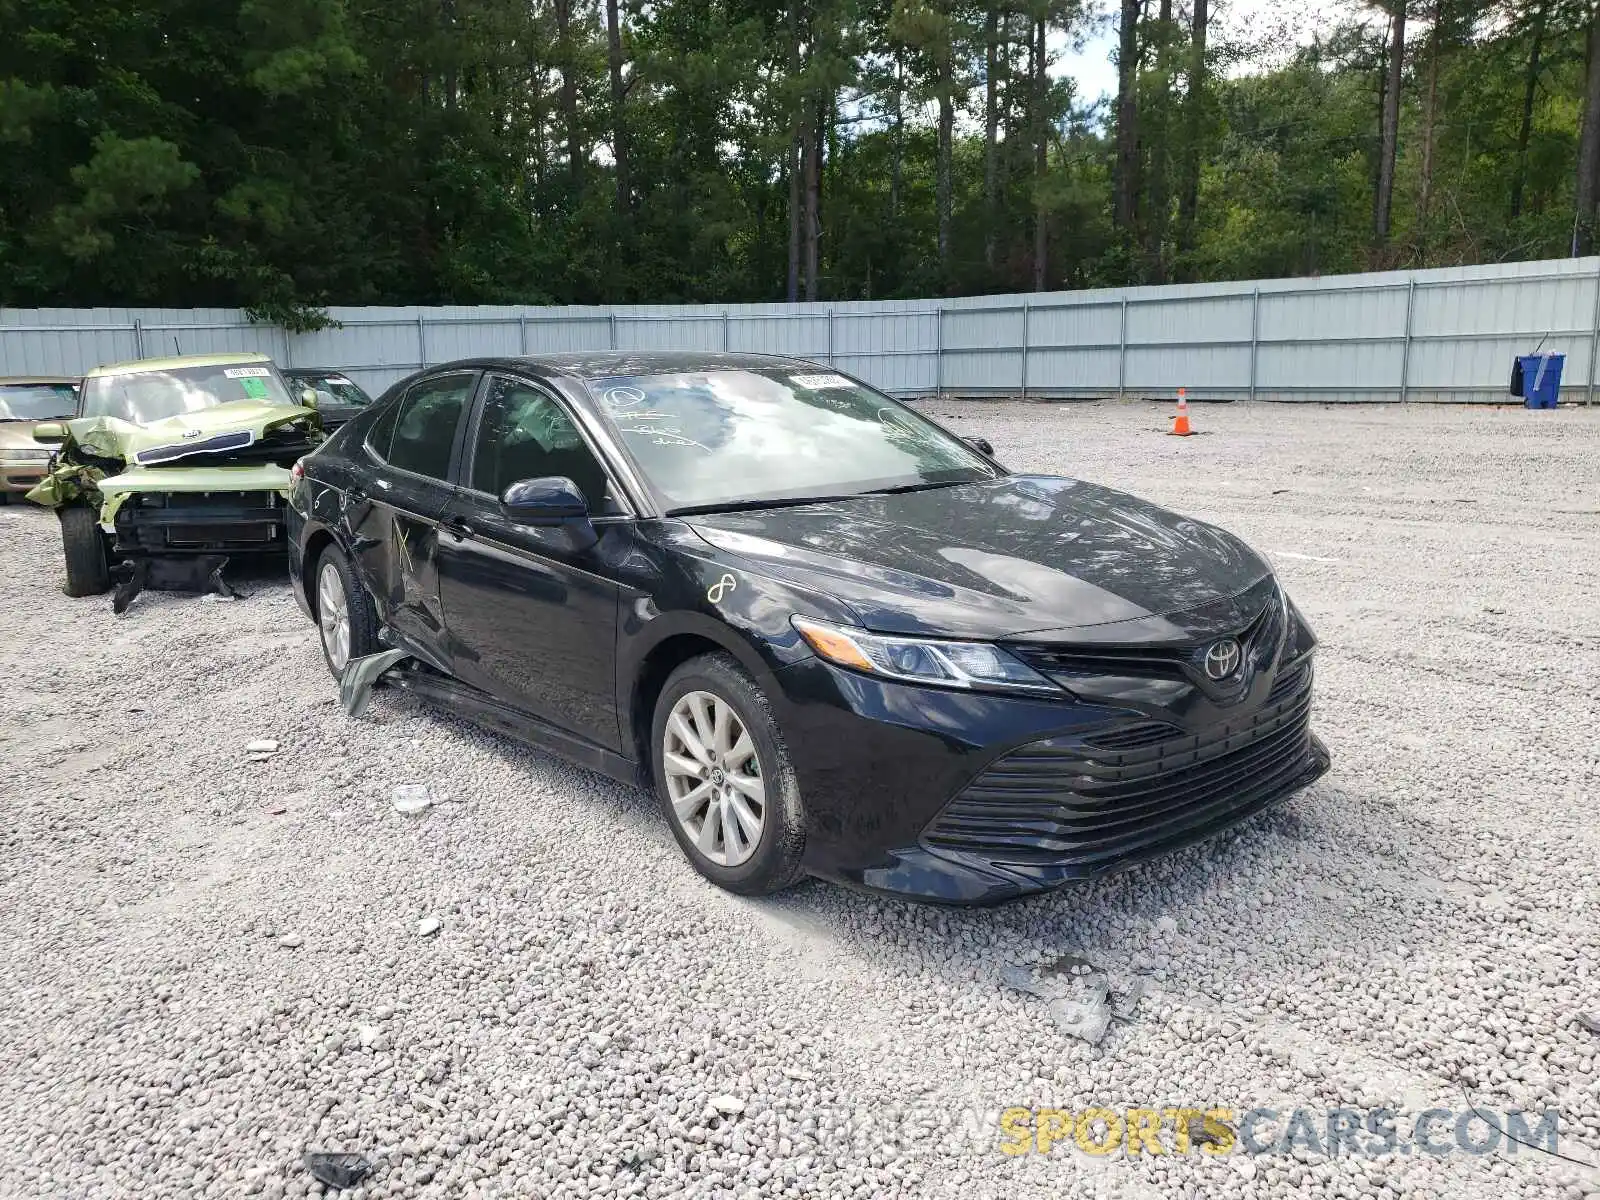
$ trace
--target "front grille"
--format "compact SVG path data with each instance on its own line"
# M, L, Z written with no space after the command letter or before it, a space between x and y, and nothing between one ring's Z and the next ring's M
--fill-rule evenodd
M123 552L172 550L177 551L269 549L281 544L283 536L283 501L275 491L143 494L131 498L118 512L116 522L118 545Z
M1163 741L1180 736L1182 732L1176 726L1163 722L1145 722L1130 726L1122 726L1096 734L1086 735L1083 739L1086 744L1100 749L1115 750L1134 749L1157 744Z
M1275 682L1266 702L1270 706L1297 694L1307 686L1312 670L1311 660L1308 658L1302 662L1283 671Z
M137 458L141 465L191 468L209 466L271 464L288 468L299 458L316 448L318 440L305 425L277 427L258 439L247 431L231 433L202 441L162 447L140 453Z
M1075 681L1107 677L1197 681L1205 679L1204 661L1207 650L1219 637L1231 636L1227 630L1193 644L1161 647L1095 647L1064 644L1008 643L1006 648L1034 669L1071 689ZM1244 652L1240 668L1253 663L1258 669L1276 658L1285 632L1284 610L1274 590L1255 617L1242 628L1230 633L1239 641Z
M140 465L155 465L202 454L235 451L249 446L254 440L254 434L247 430L220 434L210 438L170 444L141 451L134 456Z
M191 548L211 547L221 544L269 544L277 540L278 526L267 522L202 524L201 523L170 525L164 527L168 546Z
M1143 855L1228 818L1293 782L1308 767L1311 755L1309 724L1311 697L1309 668L1303 667L1287 675L1298 686L1258 709L1193 735L1158 722L1144 722L1102 734L1035 742L995 761L942 811L922 836L928 846L974 853L1000 863L1090 866Z

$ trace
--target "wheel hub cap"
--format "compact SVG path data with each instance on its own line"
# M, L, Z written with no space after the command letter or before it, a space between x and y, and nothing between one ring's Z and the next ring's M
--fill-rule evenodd
M715 865L734 868L753 856L763 833L767 805L764 778L752 737L733 707L712 692L695 691L680 698L668 718L661 748L664 774L675 820L699 853Z
M350 656L350 619L342 579L332 562L323 565L318 575L317 602L318 621L323 646L330 663L336 671L342 671Z

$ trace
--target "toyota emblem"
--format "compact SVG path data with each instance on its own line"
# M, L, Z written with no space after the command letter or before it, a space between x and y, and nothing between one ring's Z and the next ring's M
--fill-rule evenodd
M1214 643L1207 649L1204 659L1204 665L1207 676L1214 681L1221 681L1234 674L1238 669L1242 661L1242 649L1238 641L1232 638L1225 638Z

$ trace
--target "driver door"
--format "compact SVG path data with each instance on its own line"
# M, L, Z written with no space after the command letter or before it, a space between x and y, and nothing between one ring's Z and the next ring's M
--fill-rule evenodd
M456 672L469 683L561 729L613 751L622 748L615 694L616 640L620 588L598 546L574 553L560 531L516 525L503 515L498 499L510 482L532 478L564 475L583 491L602 538L626 535L606 514L613 508L608 475L567 411L551 392L516 377L491 375L483 391L482 409L462 458L461 481L442 522L437 556L439 589Z

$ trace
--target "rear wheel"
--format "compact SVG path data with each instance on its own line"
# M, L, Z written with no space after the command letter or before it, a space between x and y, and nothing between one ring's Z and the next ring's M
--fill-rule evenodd
M656 702L653 724L653 770L658 797L681 848L701 875L729 891L749 895L773 894L801 878L805 841L803 813L796 777L768 698L731 655L719 653L693 659L673 671Z
M312 593L324 657L330 671L336 679L342 678L344 669L350 660L379 652L381 648L377 637L379 621L371 597L356 579L344 555L334 546L329 545L318 559Z
M66 572L65 593L73 598L106 593L111 586L107 548L93 509L83 505L70 505L59 512Z

